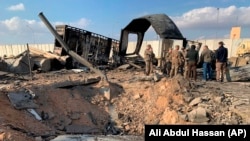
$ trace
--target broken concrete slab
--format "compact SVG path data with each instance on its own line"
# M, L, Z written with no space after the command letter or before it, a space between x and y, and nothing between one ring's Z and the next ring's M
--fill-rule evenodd
M52 68L51 64L52 60L47 58L37 57L36 57L32 58L32 59L34 63L34 68L38 68L36 69L39 70L43 72L47 72L51 70Z
M51 86L54 87L59 88L74 87L72 86L86 85L93 84L98 82L102 79L99 77L95 78L87 78L83 80L74 80L76 81L72 80L68 80L61 82L56 82Z
M6 71L14 73L22 74L26 74L30 73L30 68L33 68L34 64L33 60L31 59L29 64L28 61L29 63L28 55L26 52L25 54L22 54L24 55L17 57L19 58L7 59L4 61L6 62L8 66L7 70L4 71ZM30 67L29 65L30 63Z
M130 135L132 136L126 135L120 136L110 135L104 136L106 135L63 135L56 137L57 138L50 140L53 141L142 141L145 139L141 136L134 136Z
M225 76L227 81L249 81L250 79L250 64L247 65L239 67L234 67L230 68L228 72L227 72Z
M197 107L199 108L195 109L188 113L188 117L189 121L196 123L203 123L209 121L209 118L207 118L207 113L206 109L205 109L201 107Z
M17 109L33 109L38 108L38 105L34 103L32 99L32 95L31 95L28 93L21 91L19 92L10 92L8 93L8 97L12 105Z
M194 99L189 103L189 106L195 106L202 102L202 101L201 97L198 97Z

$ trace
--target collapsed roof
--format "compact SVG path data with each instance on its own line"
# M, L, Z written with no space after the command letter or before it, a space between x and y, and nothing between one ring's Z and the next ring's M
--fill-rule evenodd
M124 29L132 32L146 32L151 25L159 36L162 38L179 39L183 39L183 36L176 25L175 24L167 15L163 14L154 14L152 15L148 15L138 18L132 20Z
M142 44L145 32L149 29L150 26L152 26L157 34L163 39L180 39L185 40L185 39L180 31L173 21L166 15L164 14L151 14L153 15L148 15L137 18L132 20L122 31L120 42L120 55L123 56L137 54L139 54L140 49ZM132 33L137 34L138 38L137 39L137 43L134 52L132 53L127 54L126 51L127 51L128 39L129 33Z

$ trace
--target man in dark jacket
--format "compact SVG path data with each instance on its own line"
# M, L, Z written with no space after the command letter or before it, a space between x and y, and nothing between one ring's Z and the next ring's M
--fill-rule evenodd
M199 57L198 52L199 51L195 50L196 46L195 45L191 45L191 47L189 51L187 53L185 58L188 58L188 72L187 77L188 79L191 75L192 74L195 81L196 81L197 77L197 73L196 68L197 70L197 65Z
M221 41L217 44L219 44L219 48L217 50L215 55L216 59L216 80L222 82L223 82L224 75L226 71L227 63L228 56L228 52L227 48L224 47L224 43Z
M200 56L199 63L200 63L204 64L202 65L203 71L203 81L212 80L212 68L211 66L213 58L213 52L210 50L209 49L207 45L204 45L203 50Z

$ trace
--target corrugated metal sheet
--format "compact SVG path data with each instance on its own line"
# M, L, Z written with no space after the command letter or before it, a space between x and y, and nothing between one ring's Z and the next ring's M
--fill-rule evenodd
M27 51L27 46L26 44L24 45L0 45L0 57L3 57L4 55L9 56L13 56L11 55L15 56L25 51L26 49ZM29 44L30 47L34 47L44 51L48 51L53 52L54 48L54 44Z

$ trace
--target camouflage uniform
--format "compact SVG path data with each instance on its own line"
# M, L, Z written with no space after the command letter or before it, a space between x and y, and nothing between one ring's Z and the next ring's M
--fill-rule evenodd
M170 77L172 77L178 74L178 71L181 64L181 60L183 57L180 51L179 52L179 47L176 47L178 48L174 48L176 49L172 51L171 61L172 63L171 68Z
M153 73L153 60L154 54L151 47L150 45L150 47L151 49L147 48L144 53L144 59L146 67L145 65L145 71L146 75L150 75L148 74Z
M169 52L166 53L165 60L165 70L167 75L170 76L171 66L171 61L172 57L171 53L172 55L172 51L170 48Z

